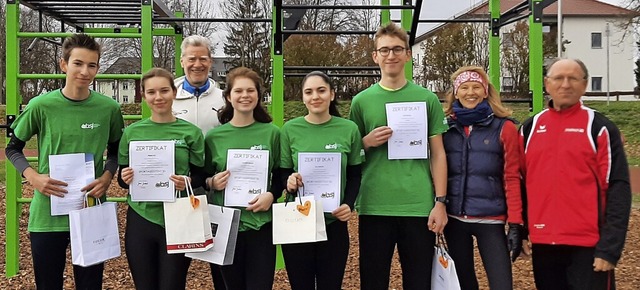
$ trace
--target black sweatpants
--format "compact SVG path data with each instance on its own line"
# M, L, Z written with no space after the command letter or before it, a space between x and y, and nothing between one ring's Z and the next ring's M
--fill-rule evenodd
M512 276L512 264L510 259L508 250L504 224L493 224L471 223L463 222L454 218L449 218L448 223L444 230L445 237L448 245L449 253L455 264L461 287L464 290L475 290L479 289L474 263L474 249L473 236L477 240L479 251L487 276L490 289L495 290L509 290L513 289Z
M232 265L221 266L222 274L227 289L232 290L271 290L273 285L275 270L275 264L276 248L273 244L272 235L272 223L267 223L258 230L250 230L239 232L237 237L236 246L233 263Z
M532 249L532 260L535 283L538 290L615 290L615 279L613 270L605 272L597 272L593 271L594 254L596 248L590 247L586 247L559 245L533 244Z
M63 289L64 271L66 260L66 252L70 242L70 232L30 232L31 247L36 286L37 290L59 290ZM75 289L84 290L97 290L102 289L102 282L104 263L100 263L89 267L73 266L75 286Z
M361 290L387 290L389 286L389 281L391 262L394 250L397 245L402 270L403 290L423 290L431 288L431 282L432 260L434 252L435 234L428 230L428 217L406 217L359 215L360 264Z
M349 249L349 237L347 223L340 221L335 221L326 225L327 237L327 241L311 243L290 244L282 245L282 249L288 276L292 290L331 290L342 289L342 285Z
M166 247L166 236L164 228L145 219L129 207L127 214L127 224L125 234L125 248L132 277L137 290L184 290L186 285L186 278L191 259L184 256L184 254L168 254Z

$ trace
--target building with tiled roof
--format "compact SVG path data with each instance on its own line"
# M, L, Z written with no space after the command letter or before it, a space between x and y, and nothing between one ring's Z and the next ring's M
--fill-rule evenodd
M639 16L637 12L613 5L593 0L562 0L562 26L564 46L563 57L578 58L585 62L589 70L590 77L587 91L591 92L620 91L632 91L636 84L633 71L635 58L638 50L634 42L634 31L620 25L631 18ZM557 13L558 6L556 2L543 9L543 31L557 35L558 26ZM453 18L460 19L489 18L488 0ZM413 47L414 56L425 53L420 47L420 42L431 36L439 29L446 29L447 24L443 24L417 37L416 43ZM527 1L523 0L500 0L501 13L503 13ZM513 30L513 24L501 28L501 37ZM509 76L502 73L502 87L508 87ZM607 87L607 73L609 76L610 88ZM607 71L607 53L609 59L608 74ZM607 36L607 27L609 27L610 34ZM521 13L529 13L528 8ZM522 21L527 21L527 17Z

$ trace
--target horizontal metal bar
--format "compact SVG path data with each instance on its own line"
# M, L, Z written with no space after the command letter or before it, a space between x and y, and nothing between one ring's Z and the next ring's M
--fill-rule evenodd
M272 19L260 18L247 18L243 19L225 18L172 18L158 17L153 19L154 22L162 23L171 22L263 22L267 23L272 22Z
M332 77L379 77L382 75L380 74L361 74L351 73L353 74L345 73L328 73L327 76ZM308 74L304 73L284 73L285 77L304 77Z
M107 197L107 202L125 202L127 201L127 197ZM26 198L20 197L22 198L17 198L17 202L20 203L30 203L32 202L32 198Z
M16 201L19 203L31 203L32 199L33 198L27 198L19 197L21 198L17 198Z
M142 119L142 115L123 115L123 119L126 120L140 120Z
M300 5L294 4L292 5L282 5L282 8L299 9L337 9L335 10L344 9L381 9L379 10L388 9L413 9L416 7L413 5L335 5L331 6L323 5Z
M343 35L364 34L374 34L377 32L375 31L328 31L308 30L283 30L282 33L285 34L295 35L299 34L320 35Z
M18 79L65 79L67 75L63 74L18 74ZM135 79L133 80L141 79L141 74L97 74L95 78L96 79Z
M322 71L331 70L379 70L381 69L377 66L284 66L285 71L286 70L309 70L307 71L318 70Z
M66 37L74 35L74 33L68 32L18 32L16 36L23 38L51 37ZM89 35L96 38L141 38L142 34L140 33L86 33Z
M30 162L38 162L38 157L26 157L27 161Z
M419 23L487 23L491 22L491 20L487 18L488 19L430 19L418 20Z

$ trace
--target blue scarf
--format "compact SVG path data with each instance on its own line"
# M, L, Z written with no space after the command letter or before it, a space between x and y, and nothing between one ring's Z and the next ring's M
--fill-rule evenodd
M493 112L489 104L486 99L485 99L474 108L472 109L463 108L459 101L456 100L453 104L454 117L457 122L462 125L465 126L473 125L474 124L485 119L493 114Z
M204 85L200 87L196 87L191 85L185 77L182 88L186 91L195 96L195 97L199 97L202 93L208 90L210 86L210 83L208 79Z

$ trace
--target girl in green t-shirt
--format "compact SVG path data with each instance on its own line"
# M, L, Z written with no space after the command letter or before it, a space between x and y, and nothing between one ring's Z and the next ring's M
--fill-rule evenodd
M129 142L134 141L156 141L171 140L175 142L175 174L170 177L177 190L184 191L186 186L183 176L190 176L192 186L196 188L202 186L204 179L204 141L201 129L188 122L174 117L171 107L177 91L171 73L162 68L153 68L141 78L142 96L151 110L151 117L132 124L125 129L120 143L119 154L120 173L118 177L119 184L126 189L133 180L133 169L129 166ZM130 269L136 289L184 289L186 285L186 278L191 259L181 254L167 254L163 206L162 202L135 202L128 194L128 203L127 222L125 234L125 248Z
M279 128L271 123L271 118L261 104L262 96L262 80L256 72L244 67L234 69L227 74L227 86L224 92L225 105L218 114L221 125L209 131L205 138L205 168L210 177L206 178L205 189L212 189L212 202L218 205L224 205L224 197L228 179L231 175L227 167L227 154L229 149L238 149L268 151L268 175L272 178L266 192L259 193L241 209L239 231L232 265L221 267L223 278L227 289L239 289L262 290L272 289L275 267L275 247L272 243L271 208L273 201L279 198L283 189L281 181L273 183L273 180L281 180L279 171L280 153L280 135Z
M340 117L337 108L334 89L327 75L317 70L308 74L303 80L303 101L308 111L307 115L292 120L283 125L281 140L281 166L288 175L286 186L289 195L295 195L299 187L303 186L304 177L297 172L298 168L298 153L340 153L341 160L340 192L333 198L339 198L338 207L325 215L327 237L328 241L313 243L287 244L282 246L287 271L292 289L341 289L349 248L349 238L347 221L351 219L355 201L359 191L361 178L361 164L363 160L363 154L361 138L357 125L351 121ZM329 194L321 197L315 196L320 203L322 198L333 196Z

